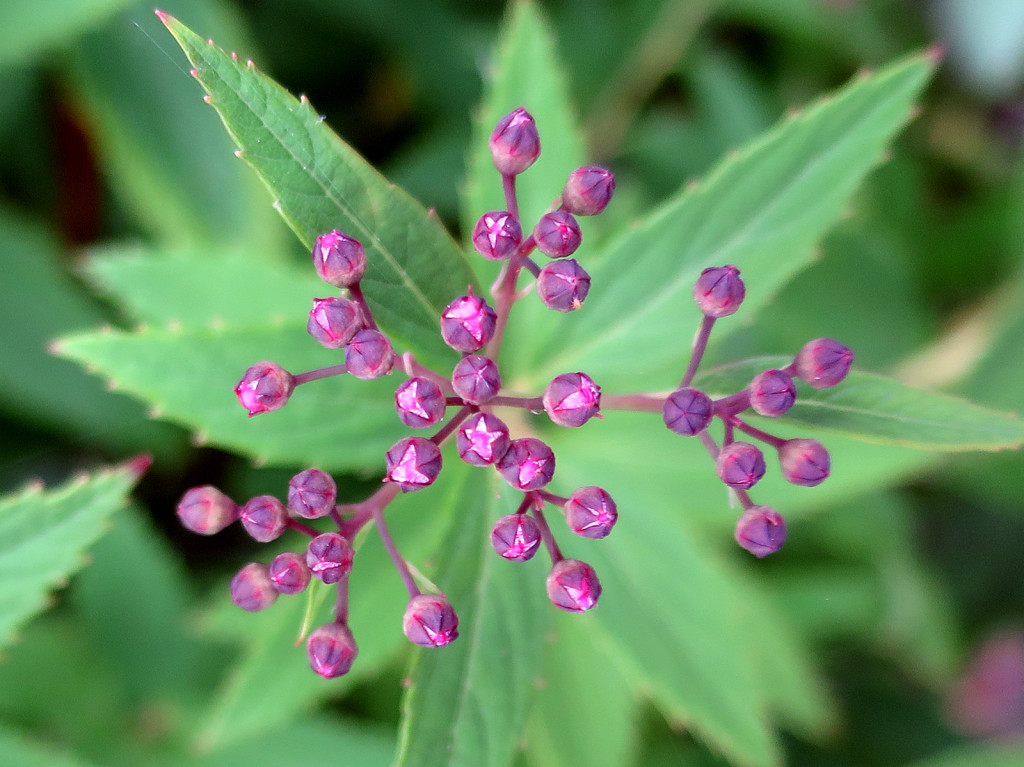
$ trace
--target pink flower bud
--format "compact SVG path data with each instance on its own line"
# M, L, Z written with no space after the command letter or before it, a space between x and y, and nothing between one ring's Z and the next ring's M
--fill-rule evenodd
M176 513L183 526L192 531L204 535L211 535L221 531L232 523L238 516L238 507L230 498L213 486L203 486L188 489L177 506Z
M421 594L412 598L409 602L403 618L403 632L411 643L424 647L440 647L448 645L458 637L458 619L448 600L441 595Z
M319 276L328 283L340 287L348 287L360 281L364 274L367 261L365 252L359 241L346 235L337 229L319 236L316 240L312 253L313 262Z
M249 368L234 390L239 401L251 416L280 409L286 404L294 388L294 378L276 363L264 361Z
M585 562L572 559L563 559L554 565L547 578L547 591L549 598L555 606L570 612L585 612L595 606L601 593L601 585L593 568Z
M523 172L535 162L540 153L540 144L539 135L533 118L523 107L519 107L499 120L491 136L489 143L494 163L498 171L504 175L516 175Z
M350 630L346 625L335 622L318 628L311 633L307 642L308 657L313 671L324 678L329 679L344 675L349 671L358 653L358 649Z
M609 170L598 166L585 166L572 171L563 190L562 201L566 210L575 215L591 216L601 213L611 199L615 186L614 176Z
M738 309L745 296L745 287L737 267L729 265L722 267L714 267L703 270L694 287L693 296L700 309L707 317L718 318L734 314Z

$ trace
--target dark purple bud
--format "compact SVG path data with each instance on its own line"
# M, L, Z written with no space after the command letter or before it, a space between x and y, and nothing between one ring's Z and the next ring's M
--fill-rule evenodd
M557 375L545 389L542 400L545 409L551 420L556 424L567 427L580 427L599 412L600 400L600 387L586 374L579 372Z
M309 316L307 327L309 334L323 346L330 349L338 349L344 347L363 326L361 313L356 303L344 297L331 297L327 298L314 299L314 304Z
M456 299L449 304L442 313L440 322L442 336L446 344L458 351L472 353L484 347L494 335L497 317L496 313L483 298L471 295L467 295Z
M250 367L234 390L239 401L251 416L280 409L286 404L294 388L294 378L276 363L264 361Z
M372 329L366 329L358 331L347 345L345 353L345 361L348 372L360 380L370 380L378 378L390 372L394 363L394 352L390 341L383 333Z
M738 309L745 296L745 287L740 277L739 270L733 265L721 267L714 267L703 270L695 285L693 292L694 299L705 316L718 318L734 314Z
M437 445L428 439L420 437L408 437L397 442L386 454L386 481L395 482L403 492L407 492L424 488L433 483L441 471L442 465L441 453Z
M830 456L824 446L818 441L811 439L792 439L784 442L778 452L782 472L786 480L793 484L810 487L818 485L830 475Z
M492 530L490 538L493 547L498 554L509 561L523 562L532 558L536 552L541 541L541 531L533 518L525 514L510 514L500 518Z
M313 671L325 679L329 679L344 675L349 671L358 653L358 649L350 629L345 625L335 622L318 628L311 633L307 642L308 657Z
M542 268L537 279L537 292L545 306L560 312L568 312L580 308L589 291L591 279L589 275L574 258L549 263Z
M192 531L204 535L211 535L221 531L233 522L238 516L238 507L230 498L213 486L204 486L188 489L177 506L176 513L183 526Z
M551 448L537 438L523 438L512 441L508 449L495 465L498 471L511 486L524 491L538 490L550 482L555 471L555 457Z
M292 552L285 552L276 556L272 561L269 568L269 577L275 589L280 593L288 595L300 593L306 589L311 579L311 572L303 556Z
M758 482L765 474L766 466L762 451L749 442L736 441L724 446L720 451L716 461L716 472L724 484L736 489L748 489Z
M243 526L252 538L259 542L269 542L279 537L287 529L288 517L286 509L278 498L268 495L262 495L250 499L241 509L239 515Z
M337 229L317 237L312 253L313 262L319 276L328 283L340 287L348 287L360 281L365 273L367 260L365 252L360 242L344 234Z
M444 394L439 385L429 379L421 377L413 377L408 379L399 386L395 393L396 410L399 418L405 425L414 428L424 428L439 422L444 415L446 407Z
M779 416L787 412L794 404L797 394L796 388L792 378L789 374L782 370L770 369L757 374L753 379L749 387L750 405L758 413L765 416Z
M465 462L475 466L484 466L492 464L499 460L507 451L511 442L508 427L497 417L490 413L480 412L469 416L458 429L456 436L458 453Z
M328 532L317 536L310 541L306 554L306 562L313 576L327 584L336 583L351 571L354 555L354 551L348 539L336 532Z
M533 230L533 235L538 249L546 255L552 258L562 258L573 254L578 248L581 242L581 231L577 221L570 213L565 210L559 209L543 215Z
M448 600L444 596L428 594L420 594L410 599L403 618L403 632L411 643L424 647L440 647L448 645L458 637L458 619Z
M758 505L750 507L738 519L735 531L735 539L739 545L760 559L781 549L786 539L786 526L783 518L771 507Z
M585 166L572 171L562 192L562 202L566 210L575 215L590 216L600 214L606 207L612 196L615 186L614 177L610 170L597 166Z
M267 566L259 563L250 563L241 569L232 579L230 587L231 600L237 606L251 612L259 611L271 606L277 599L278 593L274 587L270 578Z
M452 381L452 386L456 394L468 403L480 405L484 404L497 395L501 387L501 377L497 366L492 359L478 355L469 355L460 360L453 368Z
M570 496L565 506L566 521L573 532L586 538L599 539L607 537L617 520L617 508L615 502L604 489L594 486L578 488Z
M601 585L593 568L584 562L572 559L561 559L552 569L548 575L546 585L549 598L555 606L570 612L585 612L595 606L601 593Z
M495 166L502 175L516 175L523 172L535 162L540 153L539 135L533 118L524 108L519 107L499 120L490 138L489 144Z
M677 390L668 397L663 408L663 419L665 424L671 431L686 436L693 436L706 429L712 420L713 412L713 405L709 396L701 391L688 386Z
M501 261L509 259L522 242L522 230L519 221L507 211L493 211L483 215L478 221L472 234L472 240L474 247L481 255L490 260Z
M854 352L843 344L828 338L820 338L808 342L796 356L793 366L796 375L811 386L818 389L831 387L841 382L847 375L854 359Z
M330 475L316 468L310 468L296 475L289 481L288 506L291 511L298 516L309 519L319 518L328 515L335 507L337 491L335 482Z

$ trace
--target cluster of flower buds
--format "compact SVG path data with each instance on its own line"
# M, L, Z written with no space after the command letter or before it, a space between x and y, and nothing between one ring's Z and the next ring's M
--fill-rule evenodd
M348 577L354 561L353 539L372 520L410 595L402 627L410 642L425 647L444 647L458 636L458 618L449 600L430 583L426 594L392 539L383 511L397 496L433 485L443 467L442 443L451 440L460 459L473 466L490 467L523 498L516 512L496 520L489 539L496 553L510 562L524 562L545 548L552 562L545 587L552 604L570 612L584 612L596 604L602 589L594 569L585 562L563 556L543 511L549 505L561 510L570 531L584 538L605 538L617 520L617 506L607 491L597 486L581 487L564 497L546 490L555 473L555 455L548 445L533 436L515 437L494 410L508 407L545 412L554 424L575 429L600 413L601 389L585 372L570 372L555 377L539 395L523 396L504 391L498 360L503 334L513 304L524 295L516 285L525 271L534 277L537 294L545 305L562 313L580 308L590 287L590 277L573 257L583 237L576 217L600 214L613 196L614 178L608 170L591 165L572 172L556 202L524 238L515 189L515 178L533 164L541 150L535 121L522 107L500 120L489 141L494 163L502 177L507 210L486 212L472 231L472 245L484 258L503 263L493 290L493 306L470 288L441 311L440 332L445 343L461 355L449 375L422 366L411 353L396 354L389 339L379 330L359 285L368 263L360 242L337 229L317 237L311 256L319 276L343 294L314 300L307 327L310 335L326 348L344 351L344 363L296 375L267 360L249 368L234 391L250 416L281 409L300 384L344 374L371 380L400 369L405 375L395 390L395 410L402 423L413 429L437 428L430 437L410 436L399 440L385 454L383 486L359 504L338 505L335 480L314 467L292 477L286 502L262 495L240 506L212 486L193 488L181 499L177 514L187 529L212 535L238 520L253 539L268 543L290 529L309 537L305 552L282 552L269 564L247 563L231 582L231 599L244 610L262 610L273 604L279 594L301 594L313 579L336 586L335 620L311 632L306 646L313 671L328 679L348 672L358 650L347 621ZM530 257L536 250L552 261L541 267Z
M515 178L533 164L541 150L535 120L520 107L499 121L489 141L494 163L501 175L507 210L485 212L472 231L473 248L484 258L503 264L492 289L493 305L469 289L440 312L440 333L445 343L461 355L448 375L423 366L408 352L397 356L389 339L379 330L359 285L368 261L361 243L338 230L318 236L311 256L319 276L343 295L314 299L307 332L327 349L344 350L344 363L296 375L271 362L261 362L248 369L234 391L250 416L280 409L300 384L342 374L373 380L398 369L405 374L393 397L398 418L410 429L437 429L429 436L404 436L386 452L383 486L359 504L338 505L335 481L320 469L309 468L291 479L286 504L271 496L258 496L240 507L214 487L192 488L182 498L177 511L183 525L201 534L214 534L237 520L256 541L272 541L291 529L310 538L304 552L279 554L270 564L246 564L231 583L231 600L246 610L261 610L273 604L279 594L300 594L313 579L336 586L335 620L311 632L307 645L311 667L326 679L347 673L358 651L347 622L348 576L354 562L354 536L372 520L410 596L402 627L410 642L425 647L444 647L458 636L458 618L449 600L430 583L426 594L392 539L383 511L399 494L423 489L434 483L443 468L442 444L453 437L458 458L475 467L490 467L523 498L516 512L496 520L489 539L496 553L510 562L524 562L544 548L552 561L546 584L549 600L564 611L583 612L595 606L602 590L594 569L583 561L563 556L543 511L548 504L560 510L573 534L592 539L608 537L617 519L617 506L607 491L597 486L580 487L565 497L548 491L557 466L552 448L533 436L515 437L494 410L513 408L546 413L553 424L578 429L604 409L660 410L667 428L682 435L699 437L712 453L719 477L738 497L745 510L735 530L738 543L760 557L780 549L786 535L783 520L771 507L753 505L747 491L765 474L765 457L754 444L732 438L738 430L777 449L785 478L797 484L816 485L829 475L829 455L816 440L775 438L739 418L747 408L767 417L784 414L795 402L794 376L817 388L835 385L846 375L854 356L847 348L825 338L810 342L785 369L763 371L741 392L716 400L691 385L715 320L736 312L746 291L735 266L705 269L693 292L704 317L681 387L664 397L650 394L605 396L590 375L577 371L557 375L539 395L527 396L504 390L498 359L510 310L527 292L517 286L524 271L535 278L536 294L547 307L564 313L581 307L590 288L590 277L573 257L583 239L577 217L601 214L613 194L614 178L608 170L590 165L571 172L558 199L525 236L518 210ZM720 448L706 430L716 416L725 426ZM534 250L551 260L542 267L532 259Z
M821 338L808 342L785 368L761 371L742 391L716 399L690 385L698 368L713 326L718 319L736 313L745 296L745 287L736 266L705 268L695 284L693 296L703 315L688 368L679 387L665 398L662 407L664 423L670 430L684 436L697 436L705 444L715 463L715 470L721 481L734 492L744 510L736 525L735 537L738 544L760 558L779 550L785 542L786 530L782 516L773 507L753 504L748 492L766 473L766 463L762 450L753 443L735 439L736 432L740 432L776 450L784 479L796 485L815 486L827 479L831 470L829 453L817 440L802 438L784 439L760 430L739 417L748 408L761 416L774 417L784 415L797 399L796 378L817 389L835 386L846 377L855 356L849 348L831 339ZM720 447L706 431L716 417L723 423L723 438Z

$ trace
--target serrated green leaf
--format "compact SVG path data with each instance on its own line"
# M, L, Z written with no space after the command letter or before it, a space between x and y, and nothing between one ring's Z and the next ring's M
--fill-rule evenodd
M669 520L665 508L637 509L621 508L613 537L604 545L593 546L582 556L594 566L603 585L601 602L594 615L615 646L629 676L645 688L667 715L742 765L778 765L781 753L767 723L764 697L747 648L753 627L740 619L744 613L741 595L718 565L702 552L695 537L681 524Z
M318 701L344 693L355 683L375 673L399 651L408 646L400 626L408 596L375 531L371 530L358 548L350 580L350 624L360 651L350 675L326 682L310 670L304 646L294 646L305 609L305 595L290 598L282 597L272 609L256 614L244 613L228 602L226 583L210 625L211 634L241 642L244 651L201 718L202 727L196 739L201 749L218 748L244 740L280 722L290 720ZM458 464L446 467L432 488L397 498L387 512L388 523L402 556L422 569L427 558L434 552L461 500ZM332 589L313 626L328 621L334 593Z
M198 244L216 243L247 246L251 261L279 258L288 236L278 217L273 214L261 184L232 154L233 146L216 119L196 96L194 85L175 67L169 66L163 29L152 13L152 4L135 0L133 9L75 42L67 58L69 83L103 163L104 172L125 210L145 228L167 242ZM222 41L249 45L241 16L222 0L174 0L174 10Z
M295 374L340 363L339 352L325 349L308 337L302 325L282 324L274 327L232 326L216 328L148 329L132 334L116 331L83 334L62 339L57 352L98 370L117 388L151 403L155 415L196 429L200 441L229 448L268 464L294 466L317 466L325 470L382 466L383 454L405 430L394 414L394 383L387 378L365 382L343 375L298 386L285 408L249 419L232 392L247 368L262 359L271 359Z
M141 458L117 467L81 477L53 490L32 487L0 500L0 646L6 645L20 626L36 613L45 608L48 592L82 567L85 552L102 534L109 519L124 504L128 494L148 465L148 459Z
M307 248L319 234L337 227L360 240L368 252L368 269L361 285L382 327L429 360L452 360L453 352L443 342L437 329L438 314L455 296L462 295L474 279L461 252L436 218L383 178L354 151L331 132L305 99L297 100L254 67L224 53L167 14L160 17L190 59L199 80L245 159L256 171L275 197L275 205Z
M476 767L506 767L511 761L526 720L534 680L541 674L543 639L551 606L543 600L543 565L534 561L526 565L504 562L490 547L487 536L496 517L515 511L519 494L503 484L495 474L461 466L462 485L460 497L476 499L469 514L461 513L453 521L435 582L444 589L459 617L460 639L442 650L418 650L410 676L411 682L404 699L397 767L429 767L433 765Z
M703 182L680 192L615 242L601 260L583 261L594 279L585 307L557 320L557 343L534 346L533 380L539 383L567 370L585 370L605 387L629 387L639 373L656 388L669 387L682 375L697 315L691 298L692 285L703 267L730 263L740 267L748 290L742 311L747 318L766 304L777 289L810 261L813 246L840 217L855 187L880 159L883 149L909 117L911 105L931 74L933 60L921 54L899 61L874 75L859 78L833 96L825 98L779 125L721 164ZM736 322L721 322L721 333L738 328Z
M62 268L61 246L44 227L0 209L0 267L7 285L18 287L4 292L4 311L0 320L0 405L14 417L119 452L127 448L152 452L159 458L171 458L185 443L180 432L146 420L144 410L128 398L112 396L99 384L67 361L55 359L46 349L56 335L94 326L105 318Z
M7 727L0 725L0 753L3 757L5 767L88 767L93 763L85 760L76 755L59 751L50 744L36 743Z
M230 250L211 252L210 248L151 250L142 247L118 245L92 250L83 267L85 275L98 291L109 296L134 320L146 323L195 327L224 323L236 326L299 322L310 308L314 297L333 295L334 290L318 279L312 267L306 269L252 259L249 254ZM300 330L295 340L301 341L305 332Z
M22 64L41 52L60 44L100 24L108 17L135 0L47 0L43 3L30 0L9 0L0 5L0 65Z
M832 388L818 389L802 386L795 404L782 420L817 429L843 434L874 443L940 451L995 450L1018 447L1024 443L1024 421L1012 414L989 410L962 399L909 387L886 377L853 370L842 383ZM746 387L755 374L767 369L785 367L793 358L761 357L718 367L699 375L693 384L715 396L733 393Z

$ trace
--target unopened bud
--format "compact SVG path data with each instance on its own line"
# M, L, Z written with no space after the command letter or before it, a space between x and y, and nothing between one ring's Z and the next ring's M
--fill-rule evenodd
M452 376L452 386L456 394L468 403L479 405L484 404L497 395L501 387L501 377L498 367L494 361L481 355L469 355L464 357L454 366Z
M446 344L457 351L470 353L478 351L490 341L495 332L497 317L496 313L482 297L467 295L454 300L443 310L440 321L442 337Z
M546 582L549 599L558 607L569 612L585 612L595 606L601 593L601 585L593 568L587 563L572 559L561 559L550 571Z
M512 214L506 211L493 211L483 215L478 221L472 234L472 241L476 251L489 260L502 261L510 258L522 242L523 237L520 223Z
M349 671L358 653L358 649L350 629L345 625L335 622L318 628L311 633L307 642L308 657L313 671L325 679L329 679L344 675Z
M421 489L433 483L441 471L442 465L441 452L435 443L422 437L409 437L398 441L386 454L386 481L394 482L404 492Z
M677 390L668 396L663 407L663 419L665 424L671 431L686 436L696 435L707 428L713 418L713 404L709 396L700 390L690 387L685 387Z
M348 287L360 281L364 274L367 261L366 255L361 243L336 229L320 236L316 239L312 253L314 265L319 276L328 283L340 287Z
M565 210L559 209L543 215L533 230L533 234L538 250L552 258L562 258L573 254L578 248L581 242L582 234L578 223L572 215Z
M289 481L288 504L289 509L298 516L310 519L318 518L328 515L335 507L337 491L336 484L332 477L327 473L315 468L310 468L296 475Z
M540 489L551 481L555 468L555 456L550 447L537 438L520 438L512 441L507 451L495 465L498 471L508 483L519 490L528 491Z
M723 447L719 452L716 462L716 472L723 483L735 489L748 489L758 482L765 474L766 468L763 452L751 443L740 441L734 441Z
M575 215L591 216L601 213L611 199L615 186L614 177L610 170L597 166L584 166L573 171L568 178L562 194L562 201L566 210Z
M280 537L287 527L288 519L287 510L278 498L268 495L262 495L250 499L242 508L239 515L242 525L252 538L259 542L268 542Z
M328 532L317 536L310 541L306 554L306 562L313 576L327 584L337 583L351 571L354 555L354 551L348 539L336 532Z
M238 507L230 498L213 486L203 486L189 489L183 496L176 509L176 513L183 526L192 531L204 535L211 535L221 531L232 523L238 516Z
M444 596L428 594L420 594L410 599L403 618L403 632L411 643L424 647L440 647L448 645L458 637L458 619L448 600Z
M599 539L607 537L617 520L617 507L613 499L604 489L594 486L578 488L570 496L565 506L566 521L573 532L586 538Z
M784 520L774 509L768 506L752 506L741 515L737 523L735 531L735 539L739 545L760 559L781 549L786 539L786 528Z
M561 312L568 312L580 308L588 293L591 281L590 275L581 267L574 258L551 262L543 267L538 276L536 284L538 295L546 307Z
M498 554L509 561L522 562L531 559L536 552L541 541L541 532L536 522L529 515L517 513L504 516L499 519L492 530L490 538L493 547Z
M757 374L753 379L749 387L750 406L759 414L772 417L781 415L787 412L795 402L797 393L792 377L782 370L770 369Z
M303 556L292 552L283 552L275 557L272 561L269 568L269 576L275 589L280 593L290 595L300 593L306 589L311 579L311 572Z
M356 303L344 297L316 298L307 323L307 330L311 336L327 349L338 349L344 347L363 326L362 315Z
M264 361L250 367L234 390L239 401L251 416L280 409L286 404L294 388L294 378L276 363Z
M841 343L829 338L820 338L811 341L804 345L794 360L794 369L797 376L813 387L818 389L832 387L839 383L847 376L854 359L853 351Z
M446 399L442 390L434 381L423 377L413 377L408 379L399 386L395 393L396 410L399 418L405 425L414 428L426 428L440 421L444 415L446 408Z
M498 417L486 412L480 412L472 415L459 426L456 436L458 453L465 462L475 466L484 466L493 464L501 458L508 449L511 442L508 427Z
M547 414L554 423L567 427L580 427L598 413L600 405L600 387L585 373L577 372L556 376L545 389L542 400Z
M270 606L276 601L278 594L270 579L267 566L259 563L250 563L241 569L232 579L230 587L231 600L237 606L251 612L263 610Z
M357 332L347 345L345 355L345 362L348 372L358 379L365 380L370 380L378 378L390 372L394 363L394 353L390 340L382 333L372 329L365 329Z
M693 292L694 299L706 317L718 318L734 314L738 309L745 296L745 288L738 269L734 266L729 265L722 267L714 267L703 270L695 285Z
M523 107L519 107L499 120L490 138L489 144L495 166L502 175L516 175L523 172L535 162L540 153L540 144L539 135L533 118Z
M808 487L815 486L827 479L830 473L830 457L825 447L819 442L812 439L801 438L786 440L778 450L781 469L786 480L794 484Z

